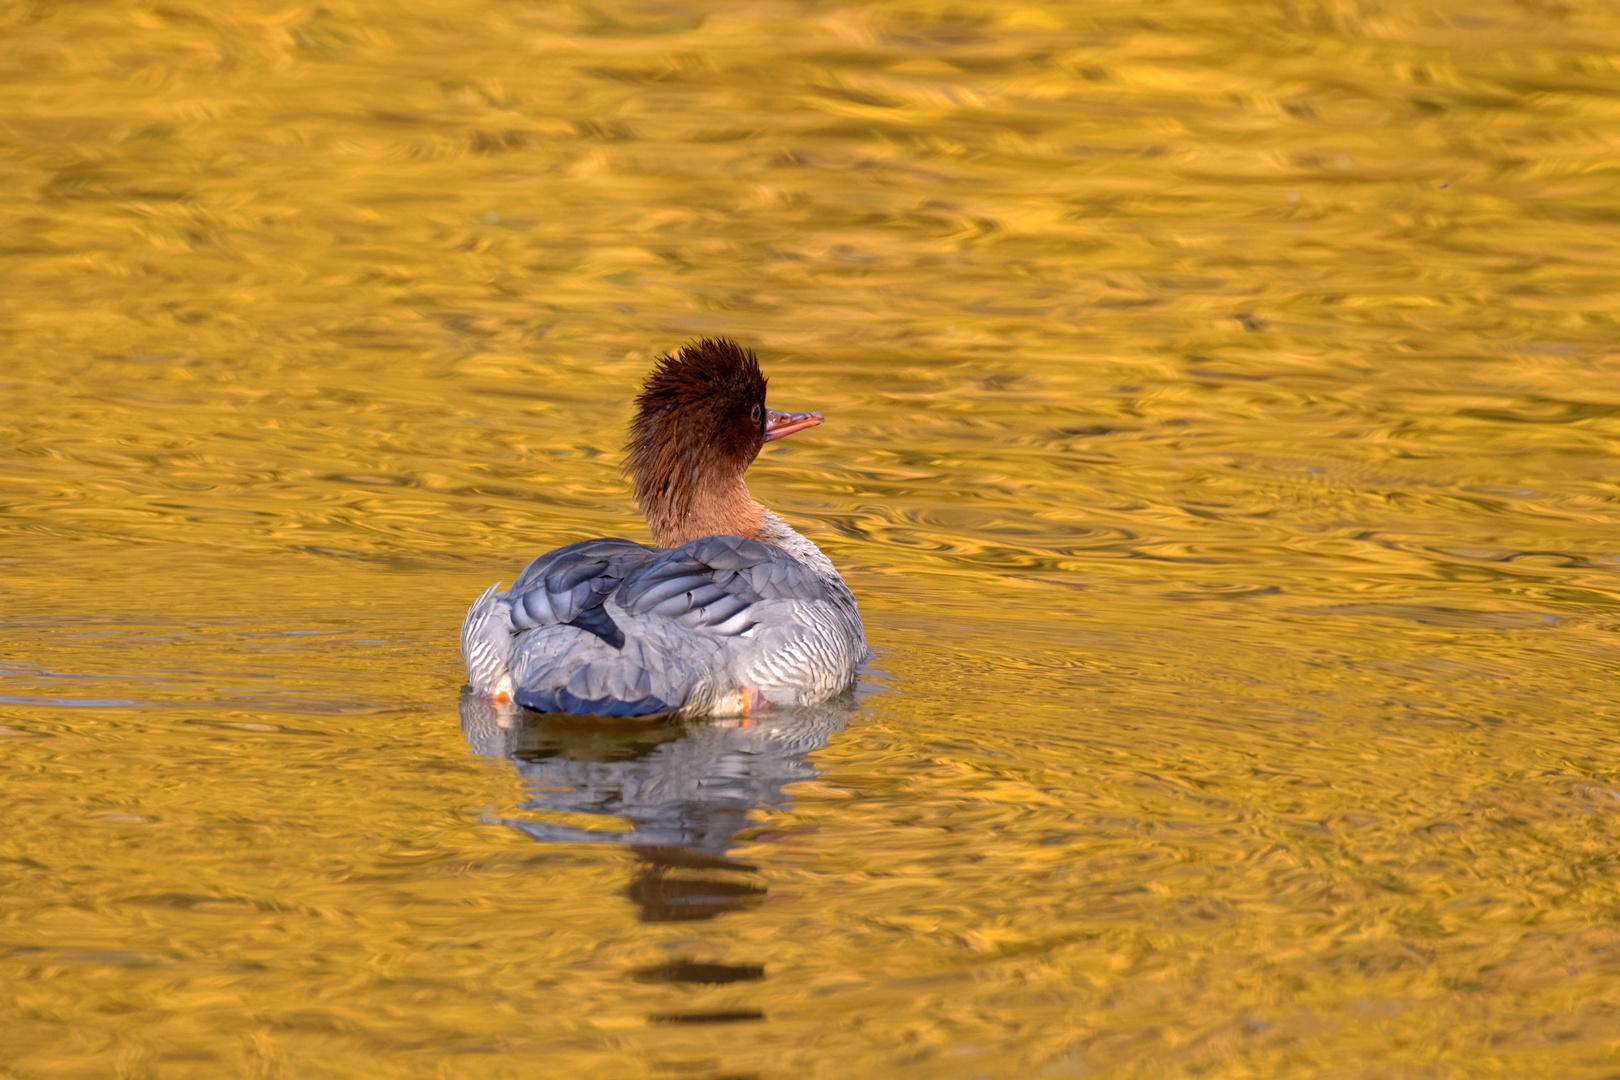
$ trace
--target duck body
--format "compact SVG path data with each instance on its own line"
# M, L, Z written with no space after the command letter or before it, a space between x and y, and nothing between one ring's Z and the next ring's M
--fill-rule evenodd
M832 698L850 685L865 654L864 635L854 598L825 557L806 539L780 523L789 547L726 534L703 537L674 548L660 548L619 538L590 539L558 548L533 560L508 591L487 590L471 608L462 629L462 649L473 691L511 698L519 705L542 712L626 717L663 714L740 715L766 704L809 705ZM789 548L802 546L801 553L820 557L801 560Z
M560 547L531 561L508 590L488 589L473 603L462 626L461 645L471 691L543 712L624 717L660 715L736 716L772 705L807 705L829 700L850 686L867 650L856 600L826 556L808 539L746 496L740 475L765 441L820 423L820 414L786 414L763 411L764 379L758 378L756 409L748 394L725 393L731 366L758 371L752 356L728 342L705 342L663 362L642 394L630 455L638 492L658 546L617 538L590 539ZM726 453L726 426L713 424L714 401L674 424L644 424L659 377L684 364L703 375L706 362L710 379L698 397L721 399L718 415L753 429L752 446L744 438ZM646 438L660 433L699 442L696 447L648 446ZM675 462L674 471L649 468L647 461ZM736 531L708 531L708 525L736 527ZM682 466L706 475L681 476Z

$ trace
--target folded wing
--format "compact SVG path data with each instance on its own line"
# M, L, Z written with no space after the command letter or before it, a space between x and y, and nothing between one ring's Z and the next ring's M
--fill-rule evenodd
M560 548L532 562L507 593L515 642L512 660L515 701L539 711L618 716L651 715L679 710L697 690L733 668L745 635L757 625L763 606L780 614L782 606L767 601L796 600L808 603L825 599L825 588L811 571L776 546L734 536L709 536L674 549L656 549L617 538L586 541Z
M684 627L722 636L740 635L756 624L750 610L762 600L792 599L810 602L826 598L823 585L808 569L777 547L734 536L719 535L701 538L671 551L626 579L617 591L616 601L632 616L669 619Z

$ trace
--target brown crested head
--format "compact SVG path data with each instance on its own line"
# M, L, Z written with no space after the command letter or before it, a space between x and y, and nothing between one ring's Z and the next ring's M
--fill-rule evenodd
M702 339L658 360L637 398L625 469L633 477L637 501L660 544L684 542L687 524L730 514L735 530L748 527L747 510L737 502L752 506L757 529L758 506L748 499L741 478L766 441L766 380L753 353L726 339Z

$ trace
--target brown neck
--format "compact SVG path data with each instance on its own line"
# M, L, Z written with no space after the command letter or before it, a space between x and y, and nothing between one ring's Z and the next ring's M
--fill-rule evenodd
M667 501L642 505L643 511L656 544L661 547L675 547L701 537L720 534L735 535L750 539L761 539L764 508L751 497L741 476L696 487L681 507Z

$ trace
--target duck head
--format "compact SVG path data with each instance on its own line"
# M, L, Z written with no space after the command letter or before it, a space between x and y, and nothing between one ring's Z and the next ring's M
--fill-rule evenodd
M702 339L658 360L636 400L625 469L633 479L636 498L658 545L669 548L703 536L723 533L758 539L764 509L748 495L743 475L766 443L823 423L820 413L784 413L766 408L766 382L754 353L727 339Z

